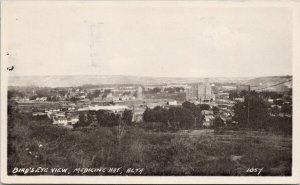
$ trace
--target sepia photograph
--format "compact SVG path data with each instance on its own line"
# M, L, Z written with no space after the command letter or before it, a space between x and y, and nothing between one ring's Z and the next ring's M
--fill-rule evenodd
M299 182L296 162L295 144L296 128L294 115L296 70L293 63L299 51L295 52L296 25L299 31L299 2L277 4L276 0L266 4L234 1L208 4L204 1L72 1L3 1L1 5L1 178L3 182L20 182L12 179L29 179L22 182L46 182L85 183L90 182L73 179L102 178L109 177L116 181L119 177L153 179L166 178L206 178L248 177L261 179L271 177L293 178L294 182ZM123 183L131 181L118 181Z

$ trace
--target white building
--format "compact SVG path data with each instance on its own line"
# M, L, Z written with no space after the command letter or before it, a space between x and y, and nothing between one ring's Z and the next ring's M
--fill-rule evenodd
M67 126L68 124L68 122L67 118L63 118L59 117L60 118L53 117L53 123L54 125L63 126Z
M205 115L204 118L203 122L203 126L208 127L213 126L214 119L215 119L213 115Z
M177 101L175 100L172 101L171 99L169 102L168 100L168 105L170 105L174 106L178 105Z
M36 100L37 101L46 101L47 99L47 97L39 97L41 98L37 97Z
M126 110L127 108L127 110L131 109L127 106L120 105L104 106L94 105L96 106L90 106L78 109L79 113L81 111L87 111L91 110L95 111L102 110L111 111L116 113L118 112L122 112Z

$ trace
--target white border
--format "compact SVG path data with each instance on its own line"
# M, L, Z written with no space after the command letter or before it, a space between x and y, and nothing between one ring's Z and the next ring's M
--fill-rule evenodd
M299 159L300 141L299 115L300 101L300 96L299 77L298 73L300 68L300 2L294 1L215 1L211 2L205 1L51 1L2 1L1 6L1 92L1 176L1 183L42 183L87 184L103 183L126 184L132 184L143 183L154 184L158 183L195 184L203 183L208 184L223 184L227 183L234 184L240 184L244 183L251 184L257 184L274 183L279 184L294 183L300 183L300 163ZM5 30L10 25L6 20L8 6L12 6L17 3L18 5L43 4L54 4L84 6L140 6L168 6L183 7L187 6L202 7L288 7L292 9L293 13L293 55L292 59L293 67L293 104L294 108L293 115L293 156L292 177L248 177L204 176L200 177L190 176L175 177L147 176L112 176L61 176L7 176L7 126L7 98L7 69L7 60L6 56L7 46L4 44L7 43L9 33Z

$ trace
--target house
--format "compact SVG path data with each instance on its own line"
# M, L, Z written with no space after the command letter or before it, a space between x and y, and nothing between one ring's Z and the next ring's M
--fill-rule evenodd
M102 97L103 99L107 101L113 101L114 96L113 95L112 93L108 93L108 94L105 95L105 93Z
M68 110L75 110L75 107L68 107Z
M245 100L245 98L234 98L233 100L237 102L242 102L242 104Z
M120 101L121 98L117 97L113 97L112 100L114 102Z
M58 117L62 118L66 117L66 116L65 112L61 111L57 112L55 112L52 114L56 117Z
M93 99L94 102L99 102L103 101L103 100L102 96L100 96Z
M104 110L114 112L114 113L121 112L125 111L126 109L129 110L129 107L127 106L118 105L108 106L102 106L97 105L93 106L90 106L78 109L79 112L84 111L89 111L94 110L92 111Z
M80 99L79 102L86 103L90 102L90 99Z
M31 100L28 98L22 98L18 100L21 102L27 102Z
M86 95L81 95L80 94L79 99L86 99Z
M125 101L129 100L129 96L125 95L121 97L121 100Z
M206 115L213 115L213 111L211 110L203 110L202 109L201 114L205 116Z
M218 95L218 98L223 99L229 99L229 93L225 92L221 93L216 94Z
M271 108L277 107L280 111L282 108L282 106L280 105L273 105L275 104L271 105Z
M34 117L38 116L42 116L47 115L47 113L41 112L33 112L32 115Z
M137 97L131 96L130 95L130 100L135 100L136 98Z
M58 117L53 117L53 123L54 125L63 126L67 126L68 124L68 120L69 119L60 117L56 118Z
M174 101L170 100L166 103L169 105L173 105L174 106L178 105L176 100L172 100Z
M203 121L203 126L205 127L209 127L213 126L214 119L215 119L213 115L205 115Z
M112 93L108 93L106 96L106 98L113 98L113 94Z
M74 117L70 117L69 120L70 121L72 125L77 124L79 121L79 116L72 116Z
M47 99L47 97L39 97L41 98L37 97L36 100L37 101L46 101Z

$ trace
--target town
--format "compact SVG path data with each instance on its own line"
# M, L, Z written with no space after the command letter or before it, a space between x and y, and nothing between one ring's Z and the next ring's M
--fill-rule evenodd
M222 126L236 125L240 124L234 119L235 115L234 107L238 104L244 103L250 93L255 92L250 89L252 87L241 84L218 84L210 83L207 78L205 83L193 84L173 84L151 85L144 86L140 85L129 85L98 87L84 87L56 88L37 88L13 89L8 92L9 104L12 108L22 112L30 113L33 119L39 119L43 118L48 119L53 125L62 126L68 128L75 128L80 125L80 115L85 115L85 118L93 112L102 111L117 115L122 116L125 110L130 111L131 122L136 123L140 123L145 121L145 111L160 107L168 110L174 108L179 108L189 103L200 108L198 114L193 116L193 128L212 128L217 117ZM287 88L280 92L260 91L256 92L261 99L267 104L270 116L288 117L292 117L292 91L291 87L285 87ZM101 126L101 123L96 125L92 119L84 126ZM198 116L200 120L196 120ZM171 118L167 121L171 122Z
M8 136L10 140L7 147L14 157L9 158L8 172L19 176L22 172L12 173L15 167L21 164L27 164L34 167L61 168L67 167L71 169L70 175L77 175L71 171L79 167L94 168L126 168L144 169L143 174L119 172L124 175L176 175L184 173L186 175L208 175L212 174L227 175L258 175L248 170L250 168L261 168L259 175L289 175L291 171L291 146L292 124L292 76L282 76L280 77L260 77L243 82L218 82L207 78L196 83L120 84L85 85L69 87L10 86L8 90ZM89 172L83 175L100 175L97 173ZM43 172L43 175L51 172Z

